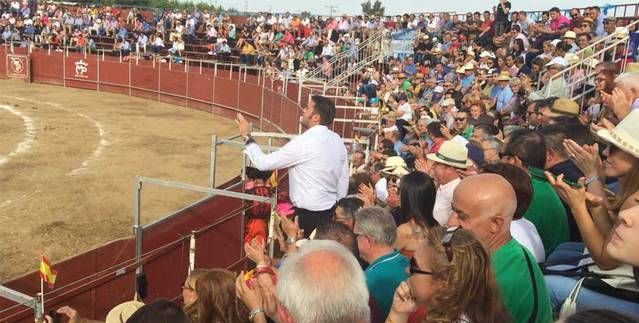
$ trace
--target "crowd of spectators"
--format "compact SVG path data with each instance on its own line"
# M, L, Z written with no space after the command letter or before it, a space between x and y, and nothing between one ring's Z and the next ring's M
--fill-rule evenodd
M405 15L391 18L369 17L312 18L253 15L241 29L215 15L168 13L152 25L152 51L161 52L160 40L191 43L197 33L205 29L212 56L223 46L240 48L242 62L298 71L325 63L325 77L334 77L329 59L338 52L353 50L374 29L417 29L414 54L369 65L348 87L363 99L353 103L374 108L361 116L379 119L375 151L352 145L348 175L348 189L343 195L339 186L329 189L337 197L330 219L302 224L300 208L281 194L276 232L280 256L272 259L265 255L269 209L255 203L247 214L245 252L253 264L238 275L221 269L194 270L183 285L184 312L162 300L141 307L127 322L160 322L159 315L181 316L176 322L458 322L551 322L560 316L564 322L637 322L630 316L639 314L639 186L639 71L634 63L637 43L624 42L598 56L593 55L619 37L635 34L635 25L603 15L599 7L571 10L570 18L554 7L533 22L524 11L514 11L510 2L503 0L491 11L470 13L463 20L445 13L438 15ZM250 169L248 191L265 197L273 193L269 186L271 165L248 135L247 153L258 169ZM335 117L335 107L325 107L321 98L313 98L315 104L304 109L303 124L318 138ZM291 167L307 162L314 148L293 140L280 156ZM129 36L127 25L138 25L135 12L133 18L111 29L98 26L85 32ZM593 78L557 77L565 67L577 64L585 75L592 71ZM7 19L14 18L29 6L10 3ZM318 188L295 187L305 200ZM296 169L296 179L323 180ZM59 312L78 320L73 309L63 308ZM331 138L326 145L334 145L337 159L342 147ZM613 36L592 49L589 45L607 36ZM67 24L59 24L59 33L66 34ZM145 34L143 23L137 32ZM72 23L68 34L76 32Z

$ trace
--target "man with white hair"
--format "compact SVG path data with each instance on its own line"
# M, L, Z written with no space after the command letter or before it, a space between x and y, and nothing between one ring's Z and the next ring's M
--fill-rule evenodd
M279 316L280 322L287 323L311 323L315 322L332 323L352 322L357 323L370 322L370 310L368 304L369 295L366 284L364 274L358 262L351 252L336 241L322 240L314 240L306 243L295 253L288 257L280 269L277 287L277 297L280 303Z
M621 120L625 118L633 109L639 109L639 73L635 72L626 72L616 77L615 82L615 88L610 95L609 93L602 92L602 97L607 106L611 108L618 119Z
M388 315L391 308L395 289L408 277L406 269L409 265L409 260L393 248L397 235L397 229L393 216L387 211L378 207L366 207L358 211L355 215L355 223L353 231L357 238L357 243L361 258L370 264L365 273L367 286L371 296L372 322L383 321Z

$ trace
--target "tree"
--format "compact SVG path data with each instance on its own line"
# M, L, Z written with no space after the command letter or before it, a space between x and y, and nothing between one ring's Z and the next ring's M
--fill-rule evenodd
M361 2L362 10L363 14L367 16L384 16L385 9L386 8L382 6L382 4L380 0L375 0L373 4L371 0L368 0L362 3Z

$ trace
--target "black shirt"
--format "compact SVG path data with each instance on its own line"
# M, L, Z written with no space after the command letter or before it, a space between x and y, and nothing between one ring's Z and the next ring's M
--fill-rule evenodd
M508 14L505 13L504 7L509 9L508 10L512 9L511 8L511 3L508 1L504 2L503 8L501 2L497 7L497 12L495 17L495 21L499 21L503 22L504 21L508 21Z

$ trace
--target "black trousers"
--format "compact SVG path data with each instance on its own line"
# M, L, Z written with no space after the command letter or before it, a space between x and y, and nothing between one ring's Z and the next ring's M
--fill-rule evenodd
M319 211L313 211L302 208L295 208L295 213L298 218L300 229L304 229L304 235L307 239L311 233L319 226L324 223L329 222L333 218L335 210L335 206L327 210Z

